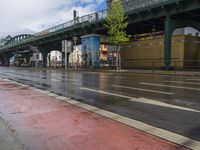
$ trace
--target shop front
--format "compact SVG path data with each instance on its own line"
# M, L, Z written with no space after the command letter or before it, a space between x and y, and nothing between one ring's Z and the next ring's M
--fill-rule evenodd
M114 69L118 66L120 66L120 51L116 50L116 46L112 45L102 44L100 46L100 67L103 68L109 68Z

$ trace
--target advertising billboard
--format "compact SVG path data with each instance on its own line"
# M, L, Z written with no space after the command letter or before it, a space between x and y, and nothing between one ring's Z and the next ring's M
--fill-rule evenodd
M84 36L81 38L82 50L82 58L83 56L82 60L85 67L99 68L100 64L100 59L99 61L100 53L100 36L96 35L87 35L89 36Z

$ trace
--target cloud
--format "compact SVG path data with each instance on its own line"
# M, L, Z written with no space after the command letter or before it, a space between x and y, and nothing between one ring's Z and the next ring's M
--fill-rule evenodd
M53 26L57 25L61 23L66 22L72 19L73 10L77 10L78 11L80 16L90 13L95 12L102 3L105 3L105 0L0 0L1 5L0 6L0 37L5 36L9 34L13 35L17 35L23 33L33 33L41 31Z

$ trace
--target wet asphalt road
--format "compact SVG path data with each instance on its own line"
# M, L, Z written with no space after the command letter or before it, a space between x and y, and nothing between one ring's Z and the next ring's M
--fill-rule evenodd
M47 69L5 68L0 66L0 77L14 80L29 85L56 93L64 96L73 98L82 102L96 106L100 108L114 112L122 115L148 124L157 127L194 139L200 141L200 77L186 77L180 76L158 75L144 75L129 73L113 73L109 72L105 73L101 72L70 71Z

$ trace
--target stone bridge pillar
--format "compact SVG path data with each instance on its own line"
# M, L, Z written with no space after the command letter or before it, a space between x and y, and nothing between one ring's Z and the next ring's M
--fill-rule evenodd
M178 28L188 27L192 27L198 30L199 32L200 30L200 23L193 20L173 20L168 14L165 20L164 27L165 34L164 35L164 61L165 65L164 69L168 70L172 69L171 64L171 53L172 37L173 31Z
M39 46L38 49L42 54L43 58L43 67L47 67L47 61L48 55L50 52L50 51L47 47L41 46Z
M171 47L172 35L175 28L174 23L170 16L167 16L165 20L164 27L165 34L164 35L164 57L165 69L167 70L171 69Z
M12 55L10 54L1 54L0 57L1 63L2 61L2 66L9 66L10 57L11 59Z

